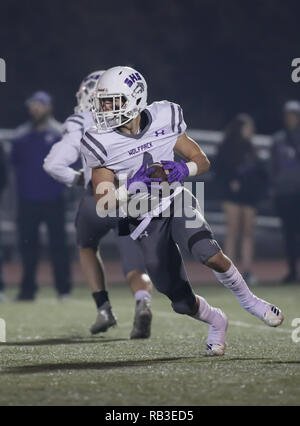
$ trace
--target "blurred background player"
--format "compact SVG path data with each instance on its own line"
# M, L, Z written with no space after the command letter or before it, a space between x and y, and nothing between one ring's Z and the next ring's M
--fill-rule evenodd
M5 188L7 181L7 173L5 157L4 152L2 145L0 145L0 198ZM4 281L3 276L2 269L3 255L4 257L1 237L1 233L0 235L0 302L4 300Z
M283 114L284 128L275 134L273 138L271 174L272 194L274 198L277 211L282 223L289 271L287 275L284 279L284 283L292 283L300 280L297 271L297 262L299 258L300 250L300 151L300 102L296 101L288 101L284 106Z
M80 203L75 223L81 266L84 274L91 289L98 311L96 322L91 328L91 333L95 334L106 331L110 327L116 325L116 319L112 311L106 286L104 268L103 263L98 251L101 239L111 230L116 230L118 223L118 218L99 218L96 212L96 206L91 181L91 169L86 166L84 158L82 156L83 171L78 172L71 167L80 157L80 143L84 130L95 125L91 111L91 96L95 88L98 79L104 71L98 71L91 74L84 79L77 94L77 100L78 104L73 115L66 120L64 128L64 135L61 141L55 144L44 162L44 169L55 179L69 186L78 185L85 185L85 191ZM123 271L134 295L136 302L134 325L131 334L131 339L146 338L150 337L152 315L150 307L152 284L146 272L143 256L142 252L129 237L118 237L117 242L120 252Z
M221 194L222 205L226 220L226 229L224 250L233 262L237 262L237 243L240 242L241 248L241 268L245 280L250 284L255 283L255 278L252 273L252 269L254 253L253 240L254 228L257 211L257 206L263 197L266 186L266 181L267 175L258 157L254 146L252 140L255 130L255 125L253 119L249 116L245 114L239 114L234 118L225 131L225 135L217 154L215 167L218 184Z
M23 301L34 300L37 291L36 272L39 255L39 227L42 223L46 223L49 239L51 261L54 273L54 279L58 297L64 299L70 294L71 290L69 255L66 243L65 222L65 211L63 199L64 186L50 178L43 169L43 161L53 145L61 138L61 125L53 117L52 101L50 95L44 92L35 92L26 102L30 121L19 128L17 137L12 146L12 153L11 158L15 171L17 188L18 228L20 250L22 259L23 273L19 294L16 300Z

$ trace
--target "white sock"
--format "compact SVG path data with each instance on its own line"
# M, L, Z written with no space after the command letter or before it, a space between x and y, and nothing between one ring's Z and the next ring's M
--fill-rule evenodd
M235 266L232 263L228 271L224 273L220 273L213 271L218 281L231 291L236 297L243 308L253 315L263 320L263 317L267 307L266 302L261 299L257 297L251 292L242 276Z
M207 344L225 344L226 336L227 322L227 318L220 309L210 306L206 300L202 297L197 295L196 297L199 299L200 303L199 310L193 318L209 324L210 326L209 334L207 340Z
M146 298L150 300L151 302L151 295L148 291L144 290L138 290L134 295L134 297L136 301L137 302L142 300Z

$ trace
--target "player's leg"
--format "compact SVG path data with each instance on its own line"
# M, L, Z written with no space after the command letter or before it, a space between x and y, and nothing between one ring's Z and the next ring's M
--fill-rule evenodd
M96 334L107 331L111 327L115 326L117 324L117 320L113 312L109 298L108 292L106 288L104 267L102 259L96 248L86 247L79 247L79 252L81 268L88 284L92 292L92 296L97 308L97 316L95 322L90 328L91 334Z
M226 230L225 241L224 245L225 251L232 260L236 262L236 255L237 243L239 235L240 224L241 214L241 207L237 203L227 202L223 202L223 209L225 214L226 226Z
M225 351L225 338L227 326L227 319L224 313L219 309L211 307L205 299L195 294L190 284L185 271L181 255L178 247L173 240L171 234L171 223L170 219L160 219L158 220L153 220L147 229L147 234L143 237L139 239L139 243L143 249L147 270L153 283L158 291L166 295L171 300L173 309L176 313L186 315L209 324L209 334L207 340L207 353L210 355L223 355Z
M242 276L235 266L230 260L221 250L220 252L206 260L205 264L212 269L218 281L231 291L236 296L242 307L250 313L263 321L269 326L276 327L282 324L284 318L280 310L275 306L257 297L251 292Z
M194 258L211 268L219 282L232 291L244 309L264 321L271 326L277 326L281 324L283 320L283 315L279 309L254 295L249 289L244 279L237 269L227 256L225 256L217 242L215 241L211 230L200 211L198 205L196 209L191 206L187 206L183 216L179 217L174 217L172 221L172 235L175 241L191 253ZM191 218L194 213L193 227L186 223L192 223Z
M101 298L101 293L104 292L106 293L106 286L104 265L101 256L97 250L97 244L93 247L79 247L79 254L81 267L83 274L86 278L88 284L93 294L95 295L94 299ZM99 295L96 294L99 293Z
M136 301L134 322L132 330L130 335L131 339L149 338L151 333L151 326L152 318L151 305L152 283L146 271L144 256L139 244L129 236L118 236L118 244L120 252L121 262L124 274L129 284L135 300Z
M17 297L17 301L27 301L34 300L37 291L36 276L36 272L39 255L38 245L39 243L38 232L41 219L41 214L39 206L39 203L29 202L21 202L18 207L18 230L19 244L22 262L22 278L19 293Z
M97 308L97 317L95 323L91 326L90 330L92 334L96 334L107 331L111 327L116 325L116 319L112 311L108 293L106 288L104 268L100 253L98 253L99 242L103 236L107 234L112 227L113 221L108 218L99 218L96 213L94 197L90 188L88 188L81 201L78 210L75 223L77 244L79 249L80 262L83 273L90 288Z
M126 276L127 281L128 281L132 291L135 301L136 301L133 327L130 334L130 338L133 339L149 338L151 334L152 313L151 308L151 304L152 284L148 274L136 269L129 272Z
M63 300L69 296L71 292L71 282L70 259L69 250L67 244L67 237L65 229L65 210L63 200L60 198L52 202L43 203L43 218L46 224L48 230L50 251L52 266L54 274L54 282L59 299Z

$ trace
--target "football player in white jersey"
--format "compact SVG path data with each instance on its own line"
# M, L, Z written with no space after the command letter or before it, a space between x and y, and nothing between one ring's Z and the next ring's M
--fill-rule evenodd
M119 221L108 217L101 219L96 215L95 204L91 182L91 169L86 167L84 158L82 158L83 170L79 172L70 167L80 158L80 141L85 129L94 125L93 117L90 111L91 105L91 95L95 88L97 81L104 71L98 71L91 74L84 79L77 94L78 105L75 109L75 113L66 120L64 128L64 135L61 141L55 144L44 162L44 169L55 179L69 186L84 184L85 192L80 203L76 219L76 232L82 270L92 291L93 297L96 303L98 311L96 322L91 328L91 333L95 334L106 331L110 327L116 325L116 319L112 311L106 288L103 263L98 252L99 242L111 229L116 230ZM134 324L131 334L131 339L142 338L150 337L152 315L150 307L152 284L146 271L142 252L129 237L116 237L120 252L122 267L136 300L136 307Z
M136 192L136 185L150 191L153 189L153 167L146 167L154 163L160 162L168 173L167 177L169 184L183 181L186 177L200 175L209 169L210 163L202 150L186 133L186 128L181 107L168 101L155 102L147 107L147 84L142 75L134 69L127 67L114 67L103 74L100 78L93 96L95 121L98 129L92 128L85 132L81 148L88 165L92 168L92 178L98 214L103 215L115 205L123 212L129 205ZM223 355L225 351L225 340L228 321L224 313L219 309L211 307L205 299L195 294L186 275L179 247L187 250L200 262L212 269L218 281L233 292L244 309L270 326L279 326L284 319L280 310L267 302L256 297L250 290L238 270L223 252L214 238L211 229L203 217L198 206L191 194L181 215L174 214L172 207L175 203L175 198L171 200L170 213L167 218L161 213L163 207L151 213L135 217L129 212L126 225L127 231L143 250L148 273L157 289L169 297L176 312L210 324L206 350L208 355ZM127 174L127 183L115 186L116 178L121 180L123 174ZM191 218L191 212L198 226L187 226L187 220ZM174 151L188 161L174 161Z

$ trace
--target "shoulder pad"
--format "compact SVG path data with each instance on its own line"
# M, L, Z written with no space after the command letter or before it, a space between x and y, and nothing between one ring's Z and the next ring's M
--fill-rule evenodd
M77 131L81 131L83 134L84 124L84 116L80 114L74 114L67 118L67 119L64 124L63 128L63 132L64 134L73 132Z
M160 124L169 125L173 133L179 135L185 132L186 128L186 125L183 117L183 113L182 108L178 104L170 102L165 100L159 102L155 102L148 107L151 113L154 120L158 120L164 122Z

